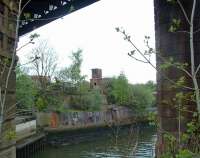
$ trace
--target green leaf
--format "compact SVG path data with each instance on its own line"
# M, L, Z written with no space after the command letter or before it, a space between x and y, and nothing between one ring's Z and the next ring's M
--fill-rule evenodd
M190 151L186 149L182 149L184 150L179 150L179 152L176 156L176 158L193 158L194 154Z
M31 17L31 13L25 13L23 14L26 20L30 19Z

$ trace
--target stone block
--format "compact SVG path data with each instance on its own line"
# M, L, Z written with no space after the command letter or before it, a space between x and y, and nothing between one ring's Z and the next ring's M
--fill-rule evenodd
M10 75L8 84L7 91L15 92L16 88L16 74L14 70L13 70ZM8 70L3 73L2 80L0 82L0 86L2 87L2 91L6 90L5 89L6 83L7 78Z
M177 117L177 109L172 105L168 105L164 104L166 105L159 105L158 110L160 115L163 117L171 118L172 117Z
M15 94L11 94L7 93L6 97L4 110L5 116L6 117L12 116L13 118L15 116L16 104L16 95Z
M5 146L5 145L10 143L10 140L5 139L7 138L6 137L7 133L11 131L14 132L15 132L15 124L16 108L15 103L16 105L16 99L15 94L8 94L6 97L4 112L4 121L2 127L2 136L1 140L3 141L3 144L1 145ZM12 141L13 141L15 140L11 140Z
M7 149L1 150L0 151L0 158L16 158L16 150L15 146L13 146Z
M160 122L161 120L161 128L163 131L170 132L174 132L178 131L178 122L177 118L173 118L161 117Z

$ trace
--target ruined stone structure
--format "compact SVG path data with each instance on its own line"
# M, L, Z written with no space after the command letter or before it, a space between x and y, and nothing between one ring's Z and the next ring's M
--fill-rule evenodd
M97 69L92 69L92 78L90 80L90 87L93 88L98 88L96 87L101 88L102 86L102 70L100 69L95 68Z
M99 90L100 90L100 91L102 95L103 104L106 105L108 104L106 97L105 92L106 81L110 79L106 78L103 78L102 75L102 69L96 68L94 69L92 69L92 78L90 80L90 87L91 89L95 89L95 88Z
M165 59L169 59L171 57L177 62L184 63L188 63L189 65L187 68L190 72L190 53L189 38L189 34L185 33L174 33L168 32L173 18L180 19L181 23L179 30L184 30L189 31L189 25L185 18L181 9L177 4L170 3L165 0L154 0L155 14L155 20L156 42L156 49L159 54ZM172 80L176 81L182 76L186 77L186 86L193 86L190 78L184 73L179 70L172 67L168 69L163 70L159 69L163 62L157 55L157 68L158 66L157 81L158 86L157 89L157 96L158 114L160 127L158 132L157 155L158 158L166 149L165 142L163 135L164 132L168 132L173 134L176 136L178 132L178 114L177 110L176 105L172 100L175 96L178 91L186 93L190 92L190 90L183 88L178 90L176 89L171 89L172 82L167 79L166 76ZM200 32L195 34L195 56L196 68L200 61L200 56L199 49L200 51L199 38ZM181 131L184 131L186 128L186 124L191 118L193 114L186 112L182 113L183 118L181 120ZM190 18L193 0L182 0L181 2L183 5L189 18ZM195 15L195 29L200 27L199 19L200 7L200 1L197 1L197 5ZM195 109L193 101L184 101L182 104L189 110L193 110Z
M43 88L50 84L51 83L51 79L50 76L41 76L34 75L30 76L33 81L37 87Z
M99 127L113 124L122 125L130 124L135 123L137 119L139 120L135 114L131 109L114 105L110 106L109 106L105 109L100 111L90 112L83 111L75 112L55 113L57 112L45 112L37 113L37 122L39 126L44 127L48 130L53 130L57 131L62 130L66 130L91 127L99 126ZM142 119L141 122L143 121Z

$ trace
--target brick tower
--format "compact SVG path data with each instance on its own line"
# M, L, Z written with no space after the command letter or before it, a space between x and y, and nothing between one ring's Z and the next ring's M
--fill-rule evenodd
M100 88L101 90L102 86L101 88L102 84L102 70L97 68L93 69L92 70L92 78L90 80L90 87L93 88Z

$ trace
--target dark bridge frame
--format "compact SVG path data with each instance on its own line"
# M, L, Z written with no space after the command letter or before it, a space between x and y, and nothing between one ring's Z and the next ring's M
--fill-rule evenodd
M48 23L62 17L75 11L99 1L100 0L31 0L25 8L22 14L21 19L22 20L20 24L19 33L20 36L32 31L37 28L47 24ZM26 3L27 2L23 2L22 6L24 6Z

